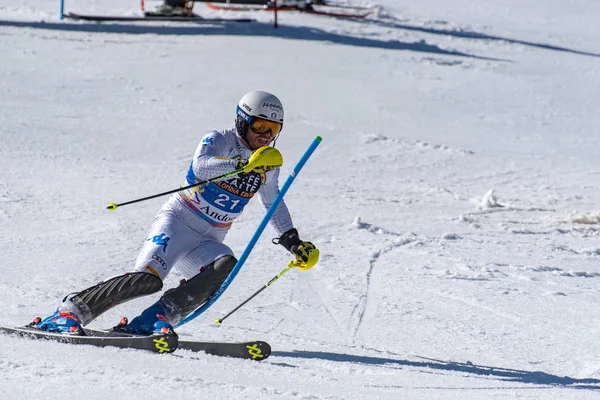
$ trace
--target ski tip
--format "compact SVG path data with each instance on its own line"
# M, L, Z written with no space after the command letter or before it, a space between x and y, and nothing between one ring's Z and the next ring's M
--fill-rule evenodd
M316 139L317 141L321 142L322 141L322 137L321 136L317 136Z
M222 319L219 318L218 317L215 321L216 324L220 325L222 323Z
M248 358L255 361L261 361L266 359L270 356L271 352L271 346L267 342L261 341L257 341L252 343L249 343L246 347L248 354Z
M108 210L115 211L113 210L117 209L118 205L114 203L108 203L110 204L106 207Z

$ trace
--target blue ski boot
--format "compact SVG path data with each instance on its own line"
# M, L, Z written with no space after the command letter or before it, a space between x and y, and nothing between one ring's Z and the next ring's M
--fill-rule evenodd
M37 316L30 325L38 329L50 332L71 334L74 335L83 335L85 334L82 328L78 317L74 313L66 311L60 311L57 309L54 314L42 320L42 319Z
M142 335L148 335L158 333L175 333L173 327L169 322L166 316L166 312L162 306L157 302L142 312L142 314L136 317L130 322L129 322L127 318L122 318L119 324L113 328L113 330L123 332Z

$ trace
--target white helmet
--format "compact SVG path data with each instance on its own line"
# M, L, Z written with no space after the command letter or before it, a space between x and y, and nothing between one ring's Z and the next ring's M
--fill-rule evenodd
M236 127L238 135L245 140L248 131L248 127L251 125L255 118L259 118L283 124L284 118L284 111L283 106L279 99L274 95L270 93L262 91L253 91L244 95L239 102L237 108Z

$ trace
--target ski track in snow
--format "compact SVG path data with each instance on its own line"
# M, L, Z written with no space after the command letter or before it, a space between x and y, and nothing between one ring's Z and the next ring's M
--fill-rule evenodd
M369 260L369 268L366 274L364 288L363 292L351 313L350 319L351 323L350 330L353 344L354 343L368 309L369 303L369 295L375 285L373 282L375 280L374 273L378 263L378 259L384 254L390 253L399 248L415 241L416 239L412 237L406 237L399 233L389 231L364 222L357 218L352 225L359 230L365 230L376 235L382 235L394 237L399 237L399 239L395 239L393 243L372 253Z

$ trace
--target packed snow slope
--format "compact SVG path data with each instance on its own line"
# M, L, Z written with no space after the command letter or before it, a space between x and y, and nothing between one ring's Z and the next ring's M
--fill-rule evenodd
M268 227L232 285L207 312L179 329L180 337L207 340L265 339L273 345L273 357L261 363L182 352L171 355L40 342L3 336L0 341L0 399L36 399L60 396L85 399L127 398L144 399L479 399L483 398L592 399L600 396L600 159L599 155L600 3L592 0L380 1L381 11L363 22L281 12L279 29L272 29L272 14L215 12L198 3L195 11L206 17L251 17L252 23L83 23L58 19L59 1L4 0L0 8L0 205L2 279L0 283L0 325L16 326L53 311L65 295L130 270L153 218L165 199L156 199L108 211L105 206L176 188L182 183L196 145L208 129L232 127L238 98L256 88L277 93L286 108L285 125L277 144L283 155L282 183L316 135L324 139L285 197L301 236L321 248L321 263L307 272L292 270L219 326L212 323L248 297L284 268L291 255L270 243L275 231ZM265 214L256 200L233 227L226 241L239 256ZM137 1L81 0L66 2L66 11L126 15L139 13ZM94 321L89 327L111 327L124 315L131 317L158 298L157 294L119 306ZM164 286L176 286L180 276L172 274Z

